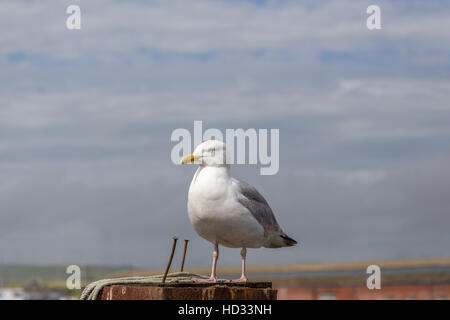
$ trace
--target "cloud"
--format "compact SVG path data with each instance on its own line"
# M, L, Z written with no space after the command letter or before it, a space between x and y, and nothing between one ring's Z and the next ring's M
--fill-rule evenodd
M78 1L82 11L82 31L69 31L65 27L67 1L1 2L0 14L10 18L0 20L0 94L2 98L0 114L0 262L47 263L107 263L162 267L168 257L153 252L168 252L171 235L192 239L188 266L210 265L210 245L195 234L186 215L187 189L195 168L174 166L170 159L172 130L182 127L192 130L194 120L204 120L204 128L280 128L280 174L269 177L259 176L256 166L235 166L233 174L255 185L269 201L285 231L302 244L290 249L250 251L250 263L291 263L295 262L447 256L448 201L450 113L448 106L450 87L449 49L450 7L441 1L424 5L419 1L381 1L382 31L371 32L365 27L365 10L370 2L340 1L98 1ZM235 250L224 249L221 264L237 265L240 257Z

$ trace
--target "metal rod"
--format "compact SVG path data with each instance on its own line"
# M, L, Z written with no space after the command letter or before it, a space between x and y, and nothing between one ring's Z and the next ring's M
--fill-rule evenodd
M184 240L185 244L184 242L184 247L182 259L180 270L180 272L183 272L184 268L184 265L186 253L189 240L184 239L186 240Z
M172 262L176 246L178 238L175 235L173 238L173 244L171 254L169 259L168 264L165 271L162 281L162 283L165 283L166 278Z

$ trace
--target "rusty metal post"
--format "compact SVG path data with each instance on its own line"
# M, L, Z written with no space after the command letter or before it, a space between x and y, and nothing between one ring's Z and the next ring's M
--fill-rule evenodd
M186 253L189 240L187 240L185 239L183 254L182 259L180 270L180 272L183 272L184 268L184 265Z
M162 283L165 283L166 278L172 262L176 246L178 238L175 235L173 238L173 244L171 254L169 259L168 264L165 271L162 281Z

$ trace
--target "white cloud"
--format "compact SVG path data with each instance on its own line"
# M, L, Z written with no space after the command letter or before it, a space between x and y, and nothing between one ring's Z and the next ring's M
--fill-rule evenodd
M448 43L449 35L445 30L450 30L450 12L444 9L438 14L409 12L387 1L380 4L386 16L383 29L375 36L369 33L365 25L365 3L350 1L329 1L308 7L297 1L286 1L279 4L257 5L245 2L208 1L204 0L188 1L158 1L146 2L124 1L77 1L82 10L82 31L68 31L65 27L67 1L58 3L48 0L36 2L22 1L11 1L0 5L1 14L10 18L0 21L0 51L4 54L17 50L59 58L75 58L93 54L106 60L118 53L129 53L141 46L161 51L188 53L227 51L244 51L262 49L287 49L300 52L313 51L328 46L340 50L373 48L381 38L404 43L420 41L421 45L432 44L442 46Z
M45 262L70 260L74 251L86 262L138 263L159 266L166 261L153 261L134 252L164 249L161 238L173 233L191 238L196 249L191 261L196 264L209 264L208 245L195 235L186 217L186 192L194 168L179 168L170 163L170 131L181 126L190 129L194 120L203 120L205 127L280 127L281 151L280 174L266 179L252 174L252 168L236 168L236 172L263 191L286 230L305 245L290 251L271 252L273 259L284 263L315 259L391 258L415 255L411 242L418 232L426 232L430 239L415 256L447 253L435 243L448 239L432 229L444 230L447 222L448 156L446 145L450 132L448 53L450 14L448 6L432 11L406 10L405 3L381 1L383 29L373 34L365 28L366 1L274 1L261 5L238 1L77 1L82 10L82 31L69 31L65 27L67 1L16 1L0 3L0 28L0 96L0 191L2 240L15 245L0 247L2 261ZM227 264L238 263L238 254L224 254ZM262 253L254 253L257 263L270 263ZM329 253L329 242L339 243L339 250ZM426 220L431 210L435 221Z

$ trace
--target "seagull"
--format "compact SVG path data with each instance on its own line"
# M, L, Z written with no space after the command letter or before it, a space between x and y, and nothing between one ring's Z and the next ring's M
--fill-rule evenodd
M217 140L207 140L198 145L192 154L184 156L181 160L181 164L196 163L200 165L194 175L189 188L187 206L189 218L196 232L214 245L211 275L209 279L192 278L193 282L217 282L216 268L219 255L219 245L232 248L241 248L242 268L242 276L232 282L246 282L246 258L247 248L258 248L262 247L275 248L294 246L298 243L284 233L277 222L273 213L264 197L252 186L247 183L231 177L226 145L222 142Z

